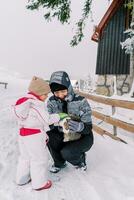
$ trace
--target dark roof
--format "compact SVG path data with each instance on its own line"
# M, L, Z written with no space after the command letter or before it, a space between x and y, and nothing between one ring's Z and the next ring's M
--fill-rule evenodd
M105 14L101 20L98 26L96 27L91 39L97 42L98 42L98 41L100 38L102 34L104 29L110 20L111 18L120 6L124 1L125 0L113 0L113 1L109 7Z

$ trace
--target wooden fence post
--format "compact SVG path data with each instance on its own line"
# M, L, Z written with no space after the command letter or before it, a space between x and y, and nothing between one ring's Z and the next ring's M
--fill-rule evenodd
M5 89L7 89L7 84L9 83L5 83Z
M117 127L113 125L113 132L114 136L117 136ZM112 106L112 115L114 115L116 110L116 107L114 106Z

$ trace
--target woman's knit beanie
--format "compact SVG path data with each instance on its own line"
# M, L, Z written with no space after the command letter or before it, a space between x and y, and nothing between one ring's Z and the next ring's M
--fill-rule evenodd
M46 81L41 78L34 76L32 79L28 88L29 92L33 92L35 94L39 96L42 95L47 94L51 91L49 85Z

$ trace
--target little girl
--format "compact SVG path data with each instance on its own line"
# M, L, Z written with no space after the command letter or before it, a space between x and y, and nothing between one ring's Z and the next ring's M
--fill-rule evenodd
M33 189L37 190L37 191L50 188L52 184L51 180L47 180L47 171L48 159L46 142L48 139L46 132L49 130L49 125L59 122L60 118L60 114L53 114L49 115L45 106L44 102L46 99L50 90L48 83L42 79L34 76L28 88L29 92L25 97L20 98L16 103L14 107L14 110L18 120L19 128L19 141L20 155L18 164L17 168L16 181L18 185L23 185L31 181L32 181L32 185Z

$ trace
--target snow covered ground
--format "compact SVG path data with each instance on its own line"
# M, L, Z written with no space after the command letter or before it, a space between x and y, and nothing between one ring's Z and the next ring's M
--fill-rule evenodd
M108 137L102 137L94 133L95 140L92 148L87 154L87 162L88 168L87 172L83 173L73 168L70 164L58 174L54 175L48 174L53 180L53 186L50 190L37 192L31 189L31 184L25 185L27 186L20 187L15 184L15 179L16 165L18 157L18 149L17 138L18 134L17 125L11 107L15 102L17 98L25 94L29 81L22 79L14 74L11 75L7 74L4 77L4 71L1 78L1 72L0 75L0 80L9 82L6 90L3 85L0 85L0 156L0 200L70 200L130 200L134 200L134 137L132 133L127 134L124 130L119 130L120 134L127 140L128 144L120 143L122 142L115 141ZM49 166L52 164L51 157L48 164Z

